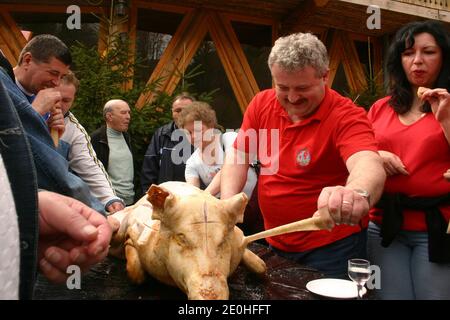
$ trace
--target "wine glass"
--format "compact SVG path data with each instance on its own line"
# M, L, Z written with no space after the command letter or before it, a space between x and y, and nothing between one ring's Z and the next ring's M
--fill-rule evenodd
M362 299L362 290L365 284L369 279L371 274L370 267L370 261L363 259L349 259L348 262L348 275L352 281L356 282L357 286L357 293L358 299Z

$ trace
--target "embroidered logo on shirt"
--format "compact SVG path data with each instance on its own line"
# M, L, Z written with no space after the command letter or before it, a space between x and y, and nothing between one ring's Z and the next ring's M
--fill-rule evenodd
M301 149L297 154L296 159L297 163L301 166L306 166L310 163L311 157L311 156L307 148L303 148L305 149Z

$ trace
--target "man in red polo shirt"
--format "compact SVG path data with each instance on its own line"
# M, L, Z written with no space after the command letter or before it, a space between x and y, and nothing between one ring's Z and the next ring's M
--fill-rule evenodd
M235 143L235 153L229 152L222 170L221 197L225 199L237 193L245 183L249 157L256 153L262 164L258 190L259 201L266 229L311 217L318 208L327 208L319 213L327 222L331 230L291 233L267 239L270 245L279 254L318 269L330 277L347 277L347 259L358 257L363 258L366 253L366 234L359 221L367 215L370 206L377 201L383 189L385 174L381 159L377 153L377 147L372 129L367 119L365 110L354 105L351 100L343 97L328 87L329 63L326 48L318 38L311 34L300 33L277 39L268 60L275 88L263 91L255 96L246 110L240 132Z

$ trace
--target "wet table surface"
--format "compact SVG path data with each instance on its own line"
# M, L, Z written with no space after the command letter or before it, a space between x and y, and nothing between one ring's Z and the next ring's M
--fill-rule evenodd
M57 285L48 283L44 277L39 275L33 299L58 300L84 299L93 300L108 300L112 299L123 300L135 300L139 299L158 300L181 300L186 299L186 295L177 288L165 285L150 277L148 281L140 285L133 284L127 277L124 260L108 257L103 261L90 269L90 271L82 275L80 289L68 289L66 285ZM311 280L322 278L322 274L315 270L298 264L276 255L264 245L257 243L249 244L250 249L261 257L267 265L267 273L263 278L248 271L244 266L240 265L237 269L229 278L230 300L308 300L319 299L319 297L308 291L305 286Z

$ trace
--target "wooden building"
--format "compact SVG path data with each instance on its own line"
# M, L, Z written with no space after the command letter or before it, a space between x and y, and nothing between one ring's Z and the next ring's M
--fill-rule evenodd
M391 34L407 22L424 19L434 19L442 21L450 26L450 0L182 0L0 0L0 48L13 65L17 62L18 56L27 39L27 34L22 33L19 25L29 22L56 21L66 21L70 15L67 10L70 5L77 5L81 10L81 21L99 21L98 49L104 51L108 34L115 32L127 33L135 49L137 29L173 35L154 70L148 77L149 81L163 76L162 89L170 94L175 88L180 79L179 70L185 70L206 36L213 41L239 107L242 113L251 99L260 89L242 48L243 42L259 46L270 46L277 37L294 32L311 31L320 37L329 50L331 75L330 86L335 82L339 67L343 71L347 85L353 91L362 91L367 84L365 66L360 48L367 48L374 74L381 73L384 50ZM138 108L151 98L151 94L142 94L137 103ZM109 17L110 25L97 17L102 16ZM378 28L374 22L379 8Z

